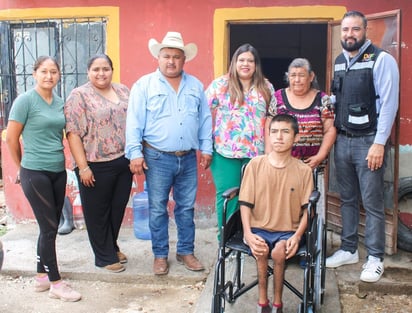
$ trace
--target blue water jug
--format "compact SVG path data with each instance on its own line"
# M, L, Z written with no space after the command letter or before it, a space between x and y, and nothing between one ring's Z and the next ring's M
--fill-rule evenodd
M149 227L149 205L147 187L146 181L144 181L144 191L136 194L133 197L133 204L134 226L134 233L136 238L146 240L151 240L151 235Z

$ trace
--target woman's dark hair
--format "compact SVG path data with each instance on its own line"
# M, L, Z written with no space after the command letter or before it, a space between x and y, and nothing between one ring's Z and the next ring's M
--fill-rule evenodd
M88 60L87 65L87 69L90 70L90 68L95 60L101 58L105 59L109 64L112 70L113 70L113 63L109 56L103 53L99 54L97 54L93 56Z
M230 100L233 104L237 99L240 104L242 104L244 100L244 91L241 83L239 79L236 67L236 63L239 57L242 53L249 52L253 55L255 64L255 73L253 74L252 83L260 94L261 94L267 104L269 104L272 96L268 87L262 70L261 61L257 50L251 45L247 43L240 46L235 52L232 57L231 63L229 69L229 85L228 89L230 96Z
M299 130L298 122L296 117L292 115L283 113L282 114L278 114L273 117L270 123L270 127L273 123L278 122L286 122L291 124L293 130L295 135L298 134Z
M33 71L37 71L37 70L46 60L50 60L54 62L59 72L60 72L60 66L56 59L54 57L48 56L39 56L36 60L34 64L33 65Z

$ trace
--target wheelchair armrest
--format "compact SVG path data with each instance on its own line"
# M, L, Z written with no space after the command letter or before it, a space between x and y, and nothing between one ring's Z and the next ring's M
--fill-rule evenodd
M240 187L233 187L223 192L222 197L225 199L230 200L239 195Z
M320 197L320 192L317 190L313 190L309 198L309 201L312 205L317 203Z

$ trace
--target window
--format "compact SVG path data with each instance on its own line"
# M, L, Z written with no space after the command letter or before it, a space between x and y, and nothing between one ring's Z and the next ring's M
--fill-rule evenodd
M84 17L86 18L56 19L43 19L0 22L0 98L1 102L0 111L3 125L6 125L9 112L14 99L20 94L33 87L35 83L32 76L32 66L37 57L44 55L54 56L59 62L61 67L61 79L56 91L64 100L73 88L81 85L87 81L87 61L89 57L97 53L104 53L106 49L106 35L107 19L103 17Z

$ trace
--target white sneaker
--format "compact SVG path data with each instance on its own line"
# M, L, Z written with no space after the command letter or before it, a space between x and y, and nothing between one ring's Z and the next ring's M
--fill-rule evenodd
M341 265L352 264L359 262L359 258L358 251L357 249L353 254L348 251L346 251L339 249L331 256L327 258L326 259L326 267L329 268L335 268L341 266Z
M59 299L63 301L70 302L75 302L80 300L81 298L81 294L73 289L70 285L63 281L59 282L61 283L55 284L56 285L52 284L51 285L49 292L49 297L55 299Z
M360 280L366 282L377 282L381 277L384 271L384 265L379 258L372 256L368 256L368 261L362 266L363 270L360 276Z

